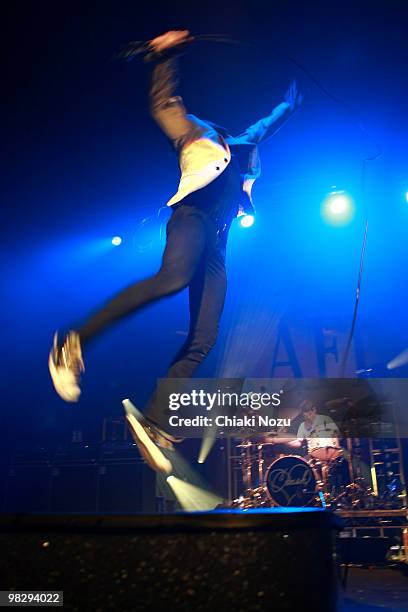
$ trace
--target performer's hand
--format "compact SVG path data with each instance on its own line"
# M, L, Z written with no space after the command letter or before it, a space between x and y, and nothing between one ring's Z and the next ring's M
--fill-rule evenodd
M299 108L303 101L303 95L298 91L296 81L293 81L290 85L286 93L284 98L285 102L289 105L292 112Z
M153 52L160 53L164 51L182 44L193 41L193 37L190 34L189 30L172 30L174 31L169 31L149 41L149 46Z

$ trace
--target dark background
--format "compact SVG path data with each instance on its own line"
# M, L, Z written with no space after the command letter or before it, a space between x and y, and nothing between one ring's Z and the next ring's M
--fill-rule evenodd
M141 406L182 340L187 328L186 295L177 296L112 329L94 343L86 357L83 398L77 406L65 405L54 393L47 373L47 357L54 329L71 326L123 286L154 271L160 262L159 221L154 217L176 189L178 175L177 160L149 116L147 102L148 67L138 60L127 64L111 61L116 50L129 40L146 40L170 28L188 28L195 34L226 34L240 44L199 43L182 60L181 92L190 111L239 132L279 104L290 81L295 77L305 99L301 112L261 149L263 172L253 191L259 217L252 230L232 229L229 254L230 285L219 344L200 374L216 375L221 352L227 350L236 317L249 321L247 343L263 341L262 315L284 311L291 322L337 323L346 330L351 318L363 230L364 210L361 178L362 160L382 150L381 158L367 165L365 193L370 222L358 332L369 339L366 368L373 362L384 363L408 346L406 277L408 214L408 125L407 112L408 79L407 10L404 2L263 2L239 0L227 3L47 2L14 2L3 9L6 45L2 74L4 151L2 166L2 286L2 396L3 450L18 444L63 443L78 422L94 440L100 438L103 415L122 415L120 400L127 395ZM356 204L356 214L349 226L332 228L320 216L320 204L333 185L351 192ZM304 66L341 104L328 97L298 65ZM124 238L123 246L115 250L109 242L116 233ZM241 375L257 376L256 368ZM149 217L142 231L139 222Z

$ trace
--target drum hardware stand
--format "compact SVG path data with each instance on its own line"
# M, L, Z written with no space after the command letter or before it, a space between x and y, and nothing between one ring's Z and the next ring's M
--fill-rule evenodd
M352 460L353 454L353 441L351 438L347 438L347 446L348 454L350 459L348 463L350 482L354 482L354 465Z
M263 453L262 455L263 446L260 444L258 444L258 469L259 483L263 482L264 478L263 468L264 462Z

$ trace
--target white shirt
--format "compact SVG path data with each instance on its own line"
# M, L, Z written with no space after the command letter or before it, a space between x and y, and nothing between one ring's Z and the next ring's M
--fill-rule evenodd
M316 414L314 422L310 424L305 421L300 424L297 434L297 438L303 439L312 438L324 438L335 437L339 434L339 430L337 426L331 418L325 415Z

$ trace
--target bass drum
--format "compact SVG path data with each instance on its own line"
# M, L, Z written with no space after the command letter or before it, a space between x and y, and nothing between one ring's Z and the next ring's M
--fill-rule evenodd
M299 456L290 455L278 458L271 463L266 473L266 489L268 496L274 505L288 507L292 506L303 507L313 505L316 501L317 480L314 471L310 466L306 460Z

